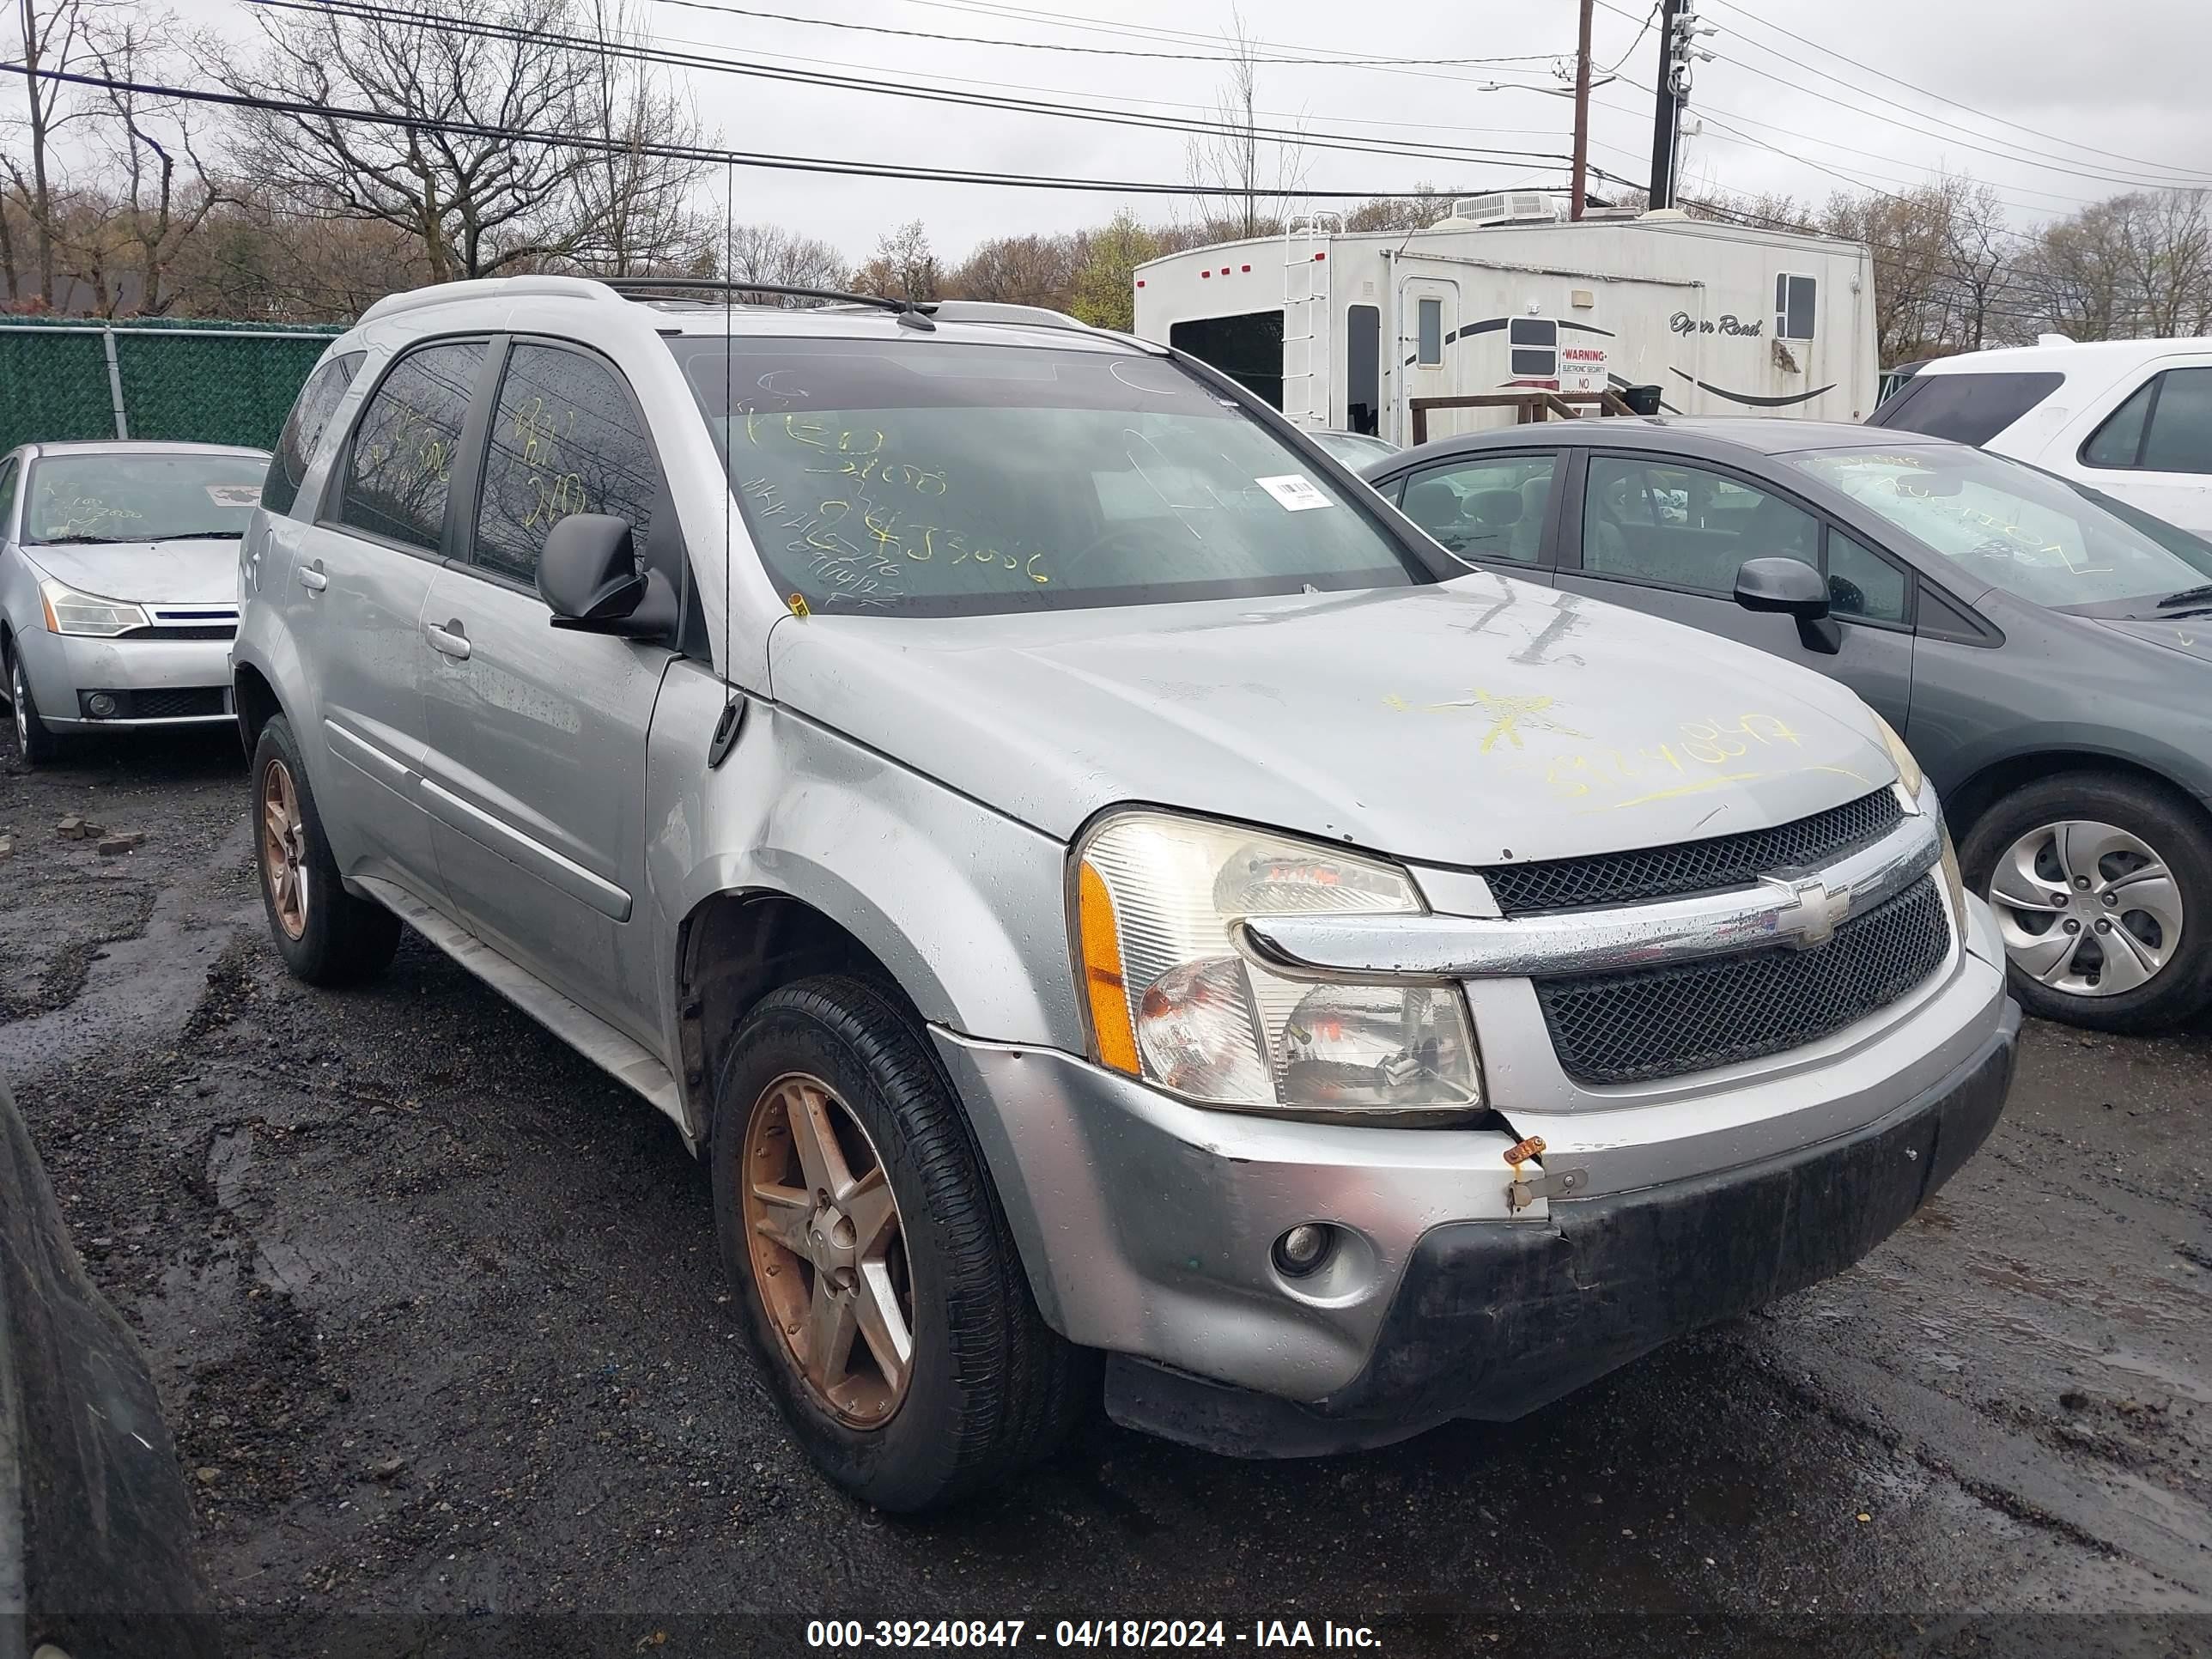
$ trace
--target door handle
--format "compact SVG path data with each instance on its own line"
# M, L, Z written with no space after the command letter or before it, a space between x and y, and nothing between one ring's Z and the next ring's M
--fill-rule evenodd
M301 584L313 592L321 592L328 586L328 579L323 569L321 562L318 560L312 565L297 568L296 574Z
M425 633L433 648L455 659L465 659L471 655L471 646L459 619L451 619L443 627L434 624L425 624Z

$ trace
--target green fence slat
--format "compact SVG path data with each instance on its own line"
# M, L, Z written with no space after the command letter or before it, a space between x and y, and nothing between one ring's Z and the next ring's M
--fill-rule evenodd
M0 329L0 451L30 441L110 438L115 435L112 401L102 343L99 335L15 334Z

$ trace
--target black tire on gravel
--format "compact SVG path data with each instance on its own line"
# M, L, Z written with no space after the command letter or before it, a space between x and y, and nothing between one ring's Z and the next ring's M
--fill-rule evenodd
M40 717L25 674L11 641L6 652L10 696L21 763L28 770L55 763L63 755L65 740L46 726Z
M392 960L399 941L402 923L389 909L345 890L323 829L305 767L287 718L273 716L261 730L249 769L257 870L271 936L291 975L309 984L332 987L359 982L378 975ZM281 764L289 774L296 794L303 836L307 889L304 927L295 939L280 921L262 819L268 771Z
M2070 819L2108 823L2140 838L2168 865L2179 893L2183 912L2180 945L2161 970L2141 988L2108 996L2080 995L2045 986L2014 965L2008 967L2009 988L2027 1012L2045 1018L2104 1031L2140 1031L2167 1027L2187 1019L2212 1002L2212 829L2202 810L2165 787L2124 774L2075 770L2038 780L1996 801L1974 823L1960 852L1967 889L1987 899L1996 861L2017 840L2040 826Z
M803 1448L827 1476L855 1496L885 1510L916 1512L951 1504L1050 1455L1085 1413L1097 1394L1096 1357L1066 1342L1043 1322L963 1113L911 1016L874 988L849 977L804 979L769 994L743 1021L717 1083L709 1152L723 1269L742 1296L753 1345ZM750 1115L769 1085L795 1072L825 1082L873 1142L899 1209L914 1305L912 1376L903 1401L881 1427L854 1428L818 1401L771 1320L752 1263L738 1182Z

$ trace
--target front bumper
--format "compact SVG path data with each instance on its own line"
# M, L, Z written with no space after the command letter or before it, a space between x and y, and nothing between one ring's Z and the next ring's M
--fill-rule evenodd
M1753 1166L1631 1193L1552 1202L1547 1227L1479 1222L1438 1226L1419 1241L1362 1372L1343 1389L1306 1404L1219 1383L1122 1354L1109 1359L1108 1411L1122 1424L1222 1453L1251 1456L1306 1455L1386 1443L1458 1417L1506 1421L1547 1404L1677 1336L1746 1311L1847 1268L1902 1225L1982 1144L2000 1115L2013 1076L2021 1012L2008 1002L1998 1027L1975 1054L1936 1086L1855 1133Z
M88 732L104 728L231 724L229 641L120 637L111 639L55 635L40 630L27 630L18 638L25 673L44 724L58 731ZM112 718L93 718L80 696L102 690L116 695L119 713ZM139 707L193 711L148 716L132 714ZM172 694L198 694L192 700Z

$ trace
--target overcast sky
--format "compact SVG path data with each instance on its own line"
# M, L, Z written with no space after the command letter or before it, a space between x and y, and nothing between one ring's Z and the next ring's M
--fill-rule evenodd
M1942 168L1970 172L2002 191L2019 224L2074 210L2084 201L2148 184L2212 184L2211 0L1701 0L1717 60L1698 65L1686 184L1820 198L1864 184L1893 189ZM663 46L750 62L1177 115L1205 115L1222 90L1226 64L943 41L822 27L823 21L1088 48L1218 54L1234 25L1229 0L729 0L748 9L822 21L793 23L657 0L634 0L644 25ZM1537 91L1574 52L1576 0L1243 0L1244 26L1268 53L1321 58L1346 53L1414 60L1387 68L1261 63L1257 103L1280 125L1377 139L1565 154L1571 100ZM1178 184L1187 178L1186 139L1175 134L702 72L682 74L711 141L735 149ZM860 258L885 228L919 216L948 264L988 235L1066 229L1103 220L1124 203L1152 219L1191 210L1169 198L835 178L739 169L736 214L823 236ZM1595 96L1593 162L1641 182L1648 174L1657 41L1638 0L1599 0L1593 56L1601 68L1620 59L1620 78ZM1555 165L1539 161L1456 161L1309 149L1300 163L1312 188L1402 192L1422 182L1486 185L1564 181ZM185 0L187 12L246 35L244 9L227 0ZM1942 91L1971 112L1873 73ZM1481 66L1449 64L1471 58L1522 60Z

